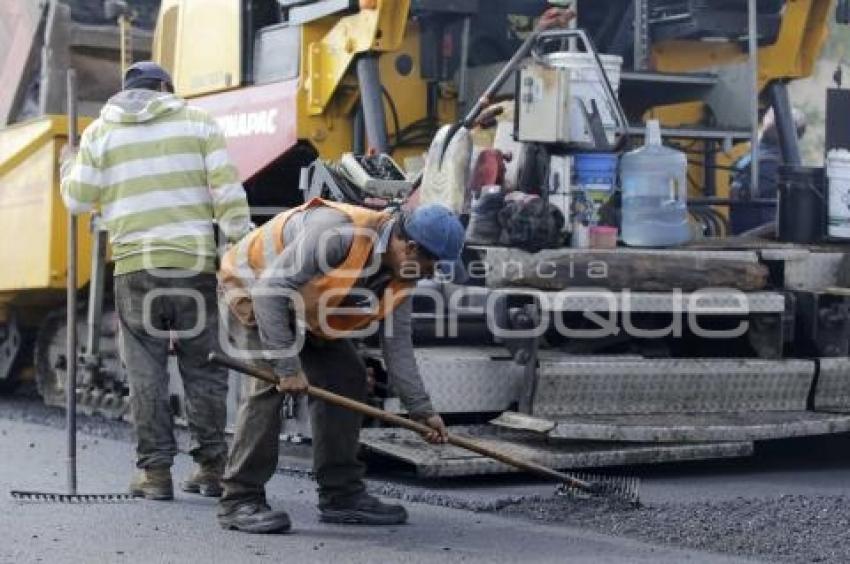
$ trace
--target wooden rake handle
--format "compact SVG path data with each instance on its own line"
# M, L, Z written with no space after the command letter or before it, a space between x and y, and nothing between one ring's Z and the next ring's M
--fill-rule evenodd
M450 434L447 439L448 443L539 476L558 481L585 491L592 491L592 484L531 461L520 459L486 447L470 439ZM420 423L314 386L308 385L306 392L308 396L333 404L420 434L428 434L435 429ZM279 384L279 378L270 371L243 363L215 353L210 353L208 358L209 362L253 377L275 386Z

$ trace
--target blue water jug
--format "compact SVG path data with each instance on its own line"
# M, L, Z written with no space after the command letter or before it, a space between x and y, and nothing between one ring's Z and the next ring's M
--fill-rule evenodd
M622 238L626 245L648 247L668 247L687 243L691 238L687 207L687 158L685 154L662 145L660 127L658 120L650 120L647 125L645 146L626 154L621 158L621 178L623 191Z

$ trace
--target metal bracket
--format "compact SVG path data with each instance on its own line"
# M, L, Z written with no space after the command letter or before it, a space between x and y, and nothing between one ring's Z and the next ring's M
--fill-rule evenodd
M528 353L527 361L525 365L525 387L520 398L519 405L519 412L530 415L533 413L534 399L536 395L539 378L538 363L538 356L540 344L540 338L530 338L528 341ZM532 327L536 327L541 319L540 305L536 302L523 308L523 314L527 319L527 323Z
M98 383L101 364L100 345L103 321L103 312L105 288L106 253L108 236L98 215L92 215L90 229L92 234L91 257L91 270L89 290L87 321L87 334L84 354L76 360L82 369L83 378L81 383L90 386Z
M335 24L321 40L311 43L307 49L306 89L308 93L308 111L310 115L322 115L344 77L352 62L358 54L372 51L383 52L395 50L400 46L403 40L410 8L410 0L379 0L375 9L362 9L355 14L343 17Z

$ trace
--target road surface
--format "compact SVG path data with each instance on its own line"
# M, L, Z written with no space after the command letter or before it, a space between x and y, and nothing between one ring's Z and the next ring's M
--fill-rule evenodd
M73 505L16 502L5 493L12 489L64 491L64 433L58 428L0 418L0 506L4 542L0 548L0 562L14 564L34 562L56 563L137 562L151 563L318 562L566 562L622 563L629 562L736 562L732 558L659 546L556 524L541 524L526 520L420 504L407 504L412 518L407 526L387 528L333 526L318 523L312 482L303 477L280 474L273 478L269 487L271 504L289 510L295 523L295 533L281 536L258 536L220 530L214 518L215 501L181 493L175 502L139 501L125 504ZM79 440L80 492L124 491L132 465L132 445L128 442L82 435ZM181 454L175 469L176 478L190 471L189 459Z

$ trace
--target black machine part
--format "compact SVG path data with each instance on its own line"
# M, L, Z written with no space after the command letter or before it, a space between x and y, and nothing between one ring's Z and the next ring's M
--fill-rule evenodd
M14 368L21 352L22 346L22 337L18 325L16 317L12 311L4 325L0 326L0 391L11 391L17 382L17 378Z
M378 65L378 55L371 53L366 53L357 58L356 67L360 93L360 100L368 145L368 148L380 153L389 153L389 144L384 107L383 94Z
M826 131L825 148L826 152L835 149L845 149L850 150L850 128L846 127L850 119L850 89L832 88L827 90L826 127Z
M786 84L780 81L774 81L767 88L774 114L775 121L784 163L788 165L799 166L802 162L799 141Z

